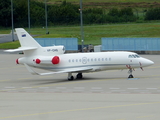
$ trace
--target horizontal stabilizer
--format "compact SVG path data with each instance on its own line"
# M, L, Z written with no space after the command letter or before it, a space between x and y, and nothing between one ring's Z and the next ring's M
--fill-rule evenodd
M14 49L4 50L4 52L13 52L24 51L37 49L37 47L19 47L18 49Z

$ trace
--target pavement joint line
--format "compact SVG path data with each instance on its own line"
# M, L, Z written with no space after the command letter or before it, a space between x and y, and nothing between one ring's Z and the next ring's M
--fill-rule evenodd
M140 103L130 104L122 105L108 106L98 107L86 108L72 109L65 110L55 111L40 113L26 114L22 115L10 116L4 117L0 117L0 119L6 119L13 118L26 117L38 115L53 114L59 113L72 112L82 111L93 110L103 109L112 108L127 107L135 106L146 105L155 104L159 104L160 102L160 101L158 102L154 102L144 103ZM151 116L150 114L150 116L146 116L136 117L139 118L151 117Z
M140 116L136 118L146 118L153 117L153 115L148 115L150 116Z
M31 86L31 88L35 88L44 87L54 86L59 85L65 85L79 83L87 83L101 81L106 81L107 79L103 80L96 80L88 81L84 81L76 82L78 81L72 82L62 83L52 84L39 86ZM27 89L29 88L15 88L17 89L4 90L0 90L0 92L7 91L16 90Z
M33 87L31 87L22 87L22 89L29 89Z
M118 120L127 120L125 119L115 119Z
M148 67L148 69L156 68L160 68L160 66L157 66L153 67Z
M7 89L12 89L16 87L14 87L4 87Z
M153 90L157 90L159 88L147 88L145 89Z
M20 78L17 80L22 80L29 79L33 79L31 78Z
M126 89L134 90L138 90L140 88L128 88Z
M12 81L8 79L9 80L0 80L0 82L8 81Z
M160 75L151 75L151 76L155 77L158 76L156 77L160 76Z
M136 88L127 88L124 90L118 89L109 89L114 92L114 91L121 92L125 92L126 90L127 89L132 90L134 90L136 92L148 92L150 90L157 90L158 92L158 88L146 88L142 89ZM6 89L0 89L3 91L7 91L16 90L25 89L26 90L33 89L33 87L29 87L25 86L27 87L16 88L12 86L8 86L4 87ZM69 88L65 87L56 87L55 91L56 90L69 90L67 89L71 90ZM92 86L89 91L104 91L102 87L101 89L99 88L100 89L95 88L97 89L93 89ZM81 90L82 91L86 88L80 87L81 88L77 87L79 88L75 87L74 86L73 90ZM37 89L35 87L36 90L40 89L51 89L48 87L37 87Z
M116 90L121 88L108 88L111 89L116 89Z
M24 87L19 88L9 89L4 89L0 90L0 92L7 91L16 90L27 89L31 88L29 89L34 88L43 88L51 86L64 85L70 84L81 83L87 83L101 81L105 81L109 79L105 79L103 80L96 80L88 81L84 81L76 82L78 81L73 82L61 83L53 84L38 86ZM147 90L139 90L139 88L126 88L128 89L142 91L148 91L148 87L147 89L146 87ZM120 88L110 88L108 89L115 90L120 90ZM29 78L19 78L22 79L31 79ZM59 87L57 88L61 88L63 87ZM158 87L157 89L159 89ZM64 87L63 88L64 90Z
M34 78L18 78L17 80L34 79ZM112 79L112 78L108 79L107 78L103 80L101 80L101 81L105 81L105 80L118 80L115 78ZM11 79L8 79L8 80L0 80L0 82L4 82L4 81L11 81ZM45 78L52 77L52 76L42 76L40 78L45 77ZM160 76L160 75L152 75L147 77L151 77L151 76ZM141 78L146 78L147 76L144 77L143 76ZM123 79L123 78L118 78L118 79ZM90 74L93 74L93 73L90 73ZM100 80L97 80L97 81L100 81ZM156 79L155 77L154 79ZM1 69L1 68L0 68ZM89 73L88 74L89 74ZM125 79L125 78L124 78ZM159 78L158 78L159 79ZM128 80L128 79L127 80Z
M22 68L22 66L14 66L10 67L6 67L0 68L1 69L5 69L18 68Z

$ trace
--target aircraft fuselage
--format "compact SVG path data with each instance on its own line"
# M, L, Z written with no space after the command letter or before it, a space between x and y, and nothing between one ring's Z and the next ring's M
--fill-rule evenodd
M52 63L52 60L54 56L55 58L54 54L53 56L44 56L36 55L38 56L25 57L18 59L18 63L20 64L24 64L25 63L29 65L30 66L43 69L52 71L56 71L75 68L88 67L93 69L88 71L98 71L105 70L122 69L139 68L148 66L152 64L153 64L153 62L140 56L135 53L131 52L125 52L119 51L121 52L106 52L88 53L81 53L63 54L57 55L59 58L59 63L55 64ZM39 62L37 63L36 61L38 58Z

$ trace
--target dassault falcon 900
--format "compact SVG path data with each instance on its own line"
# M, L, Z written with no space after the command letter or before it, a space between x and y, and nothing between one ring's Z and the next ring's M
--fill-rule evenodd
M23 64L27 68L29 72L35 75L47 75L61 73L68 73L68 80L73 80L74 78L75 77L71 74L73 73L77 73L76 78L80 79L83 78L82 72L83 73L88 72L92 72L110 70L116 70L129 69L129 77L127 78L133 78L132 71L136 68L141 68L143 71L143 67L145 67L155 64L152 61L145 58L141 57L137 54L133 52L118 51L108 52L102 52L82 53L76 53L64 54L65 50L64 46L56 46L42 47L39 43L35 41L35 39L22 28L15 28L16 32L21 45L22 46L17 49L4 50L7 52L10 52L23 51L24 55L24 57L17 59L16 62L18 64ZM51 72L43 73L39 73L37 72L33 69L30 67L48 70Z

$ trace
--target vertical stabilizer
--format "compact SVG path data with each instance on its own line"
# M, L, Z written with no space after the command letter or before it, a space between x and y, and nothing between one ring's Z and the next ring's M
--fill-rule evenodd
M37 47L37 48L41 47L39 43L37 43L33 37L26 31L22 28L17 28L15 29L19 40L21 45L21 47Z

